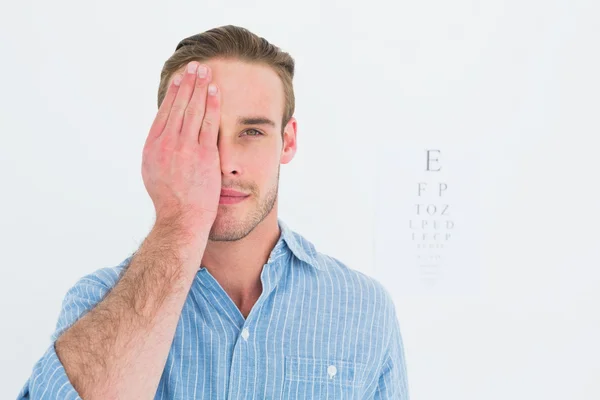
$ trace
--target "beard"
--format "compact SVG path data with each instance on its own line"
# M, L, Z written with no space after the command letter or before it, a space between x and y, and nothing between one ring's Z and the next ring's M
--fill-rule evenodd
M238 205L226 206L219 211L209 233L209 240L214 241L234 241L241 240L253 231L257 225L261 223L272 210L276 202L278 194L279 176L279 167L277 177L274 183L263 198L258 200L258 204L254 205L248 202L248 200L258 199L255 195L248 199ZM252 209L247 212L243 212L243 207ZM251 193L255 194L253 190Z

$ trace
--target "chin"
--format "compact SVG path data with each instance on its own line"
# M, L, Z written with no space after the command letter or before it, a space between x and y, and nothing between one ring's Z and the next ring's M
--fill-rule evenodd
M209 234L209 240L214 241L236 241L244 238L247 234L243 228L244 227L232 226L226 226L219 224L215 222L213 225Z
M209 240L216 241L231 241L240 240L248 234L248 222L247 213L240 210L221 210L221 207L214 221L209 234Z

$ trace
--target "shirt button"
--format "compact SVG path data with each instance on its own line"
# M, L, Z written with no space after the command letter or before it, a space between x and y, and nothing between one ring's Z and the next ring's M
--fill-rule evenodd
M336 375L337 371L337 369L334 365L330 365L327 370L329 377L332 378Z
M242 336L244 340L247 340L249 336L249 330L246 328L245 327L242 331Z

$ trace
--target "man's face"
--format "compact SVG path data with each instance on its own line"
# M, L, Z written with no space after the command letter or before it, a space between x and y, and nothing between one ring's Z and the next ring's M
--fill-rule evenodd
M211 68L213 82L217 84L221 93L221 116L219 129L218 144L222 177L222 188L232 189L251 194L247 198L237 204L220 204L216 218L210 232L209 239L215 241L234 241L244 238L272 211L277 202L280 164L290 162L295 152L296 121L293 117L285 128L286 133L283 142L281 135L281 121L284 109L284 99L283 84L274 70L267 66L252 64L236 60L213 59L203 62ZM268 119L274 123L245 123L240 119L257 117Z

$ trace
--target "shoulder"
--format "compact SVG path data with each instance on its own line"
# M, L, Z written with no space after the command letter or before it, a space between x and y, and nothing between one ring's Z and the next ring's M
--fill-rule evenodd
M133 257L134 253L126 258L118 264L113 266L102 267L79 278L75 284L71 288L68 292L79 291L83 289L91 287L95 287L103 291L107 291L113 288L119 280Z
M55 330L52 336L52 340L55 340L78 319L90 310L106 296L119 280L122 274L121 273L126 267L133 256L130 256L117 265L112 267L106 267L98 269L78 279L74 285L72 285L63 298L61 309Z
M317 251L316 258L326 267L322 273L322 276L329 276L334 284L338 286L344 291L357 298L362 299L366 306L371 308L371 313L374 306L386 314L394 310L394 304L392 296L386 287L376 278L351 267L337 258Z

